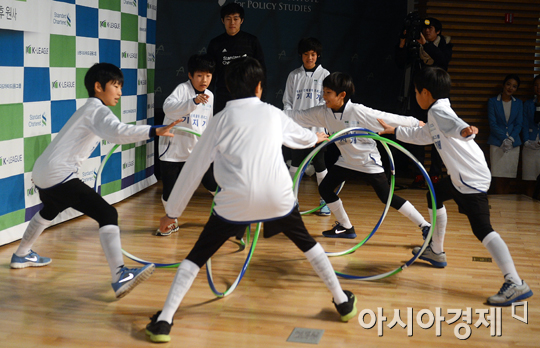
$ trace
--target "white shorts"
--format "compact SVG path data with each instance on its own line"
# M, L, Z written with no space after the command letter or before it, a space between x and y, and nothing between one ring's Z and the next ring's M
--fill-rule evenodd
M520 147L515 147L511 150L505 153L501 148L490 144L490 156L492 178L493 177L517 178L518 161L519 162Z

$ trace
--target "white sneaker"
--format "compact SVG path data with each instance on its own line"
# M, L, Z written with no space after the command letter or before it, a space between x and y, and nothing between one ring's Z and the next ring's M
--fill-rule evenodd
M176 218L174 222L175 223L173 223L168 226L167 225L167 230L164 232L160 231L159 227L155 233L156 236L168 236L178 231L179 229L178 222Z
M443 268L447 266L447 260L445 252L441 252L440 254L435 253L431 248L429 245L419 257L419 259L426 261L430 263L434 266L439 268ZM421 249L421 247L415 247L412 251L413 255L416 255Z
M531 297L533 293L528 285L522 279L522 285L518 285L509 280L506 280L497 294L492 296L487 299L487 303L492 305L503 306L509 306L514 302L522 300Z

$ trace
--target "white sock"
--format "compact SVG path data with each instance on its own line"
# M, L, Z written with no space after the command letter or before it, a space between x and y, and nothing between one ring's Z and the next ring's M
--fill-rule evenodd
M334 297L334 303L339 304L349 301L346 295L343 291L332 266L324 250L321 245L318 243L304 254L318 275L323 281Z
M99 236L101 244L111 271L112 281L113 283L118 281L120 275L118 272L124 265L123 257L121 249L120 230L117 225L107 225L99 228Z
M328 172L326 168L324 171L320 172L316 172L316 176L318 187L322 181L327 174Z
M409 219L417 226L421 227L428 226L429 224L424 218L409 201L406 201L398 210L400 213Z
M447 223L447 216L446 209L444 206L440 209L437 209L436 214L436 223L432 238L430 245L432 250L436 253L439 254L444 251L444 240ZM429 215L431 218L432 214L432 209L428 209Z
M290 173L292 179L294 180L294 176L296 172L298 169L298 167L295 167L291 165L289 169L289 173Z
M179 266L176 274L170 289L165 303L161 313L157 320L158 321L165 321L169 323L172 323L173 318L183 298L191 286L200 269L197 265L188 259L184 259Z
M335 202L329 203L327 203L327 205L333 214L335 215L336 219L343 227L348 229L352 227L352 225L344 208L341 199L339 199Z
M23 257L29 254L33 245L38 238L41 234L52 222L52 221L44 219L38 211L30 221L23 235L20 243L15 255Z
M521 286L522 281L518 274L516 269L512 258L508 248L506 244L497 232L492 231L483 239L482 243L488 250L502 272L504 276L505 280L510 280L516 284Z

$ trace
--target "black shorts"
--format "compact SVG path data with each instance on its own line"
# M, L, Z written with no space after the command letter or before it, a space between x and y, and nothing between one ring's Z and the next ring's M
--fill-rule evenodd
M229 238L243 232L250 225L246 224L235 224L225 221L216 215L212 214L191 251L186 258L198 265L197 266L202 267ZM304 253L309 250L318 243L309 234L302 220L297 206L289 215L275 220L264 222L263 233L264 238L268 238L282 232Z
M489 201L486 193L464 194L458 191L451 182L451 178L449 176L442 179L436 184L433 185L436 199L437 210L443 208L443 202L452 199L458 204L459 213L466 215L468 218L473 232L477 238L481 241L491 232L493 231L490 221ZM427 194L428 208L432 208L431 196L429 192Z
M116 209L107 202L94 190L77 178L76 178L46 189L38 189L39 195L43 205L40 215L47 220L52 220L60 213L68 208L73 208L90 217L98 222L100 227L107 225L118 225L118 215Z

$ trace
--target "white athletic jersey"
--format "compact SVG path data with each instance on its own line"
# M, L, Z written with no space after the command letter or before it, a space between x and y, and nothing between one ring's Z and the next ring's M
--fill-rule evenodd
M330 73L320 65L319 65L314 72L307 72L302 64L301 67L292 71L288 76L285 90L283 97L284 110L304 110L319 105L324 105L325 103L323 97L323 81ZM312 127L311 130L315 132L325 132L324 128L318 127Z
M89 98L85 104L74 113L54 139L36 161L33 168L33 180L38 188L45 189L77 177L82 162L88 158L103 138L110 143L121 144L127 144L149 139L151 126L143 125L138 126L130 125L120 122L117 116L98 98Z
M296 124L280 110L271 105L262 102L256 97L229 100L224 109L214 116L182 170L172 191L166 206L166 212L169 217L180 217L210 164L214 162L214 176L221 189L214 198L215 202L214 211L223 219L234 223L264 221L280 218L290 213L296 204L292 188L292 181L282 155L282 144L292 148L306 148L314 146L317 140L316 135Z
M302 126L307 127L313 126L326 128L331 135L347 128L356 127L361 127L376 132L384 130L376 119L381 119L391 126L398 126L415 127L419 125L419 121L413 117L401 116L369 108L361 104L358 104L348 101L344 109L343 113L335 113L329 108L324 105L318 106L303 111L287 110L284 112ZM356 138L352 137L335 142L341 153L336 165L349 169L367 173L379 173L384 172L379 152L375 141L368 138Z
M193 100L198 94L193 87L189 80L177 86L173 92L168 96L163 105L163 109L165 116L163 124L168 125L181 118L183 120L177 126L188 128L202 134L206 128L208 123L212 119L213 113L214 95L209 89L205 90L204 94L209 96L207 104L201 103L197 105ZM185 162L191 153L198 140L198 136L181 131L175 131L175 138L165 137L159 138L159 148L160 160L172 162Z
M491 175L483 152L474 140L475 135L465 138L461 136L461 131L469 125L459 118L451 107L449 99L438 99L431 107L428 112L428 122L424 127L410 128L396 128L396 138L409 143L420 145L434 144L446 167L455 188L463 194L469 194L483 192L487 193L490 185Z

